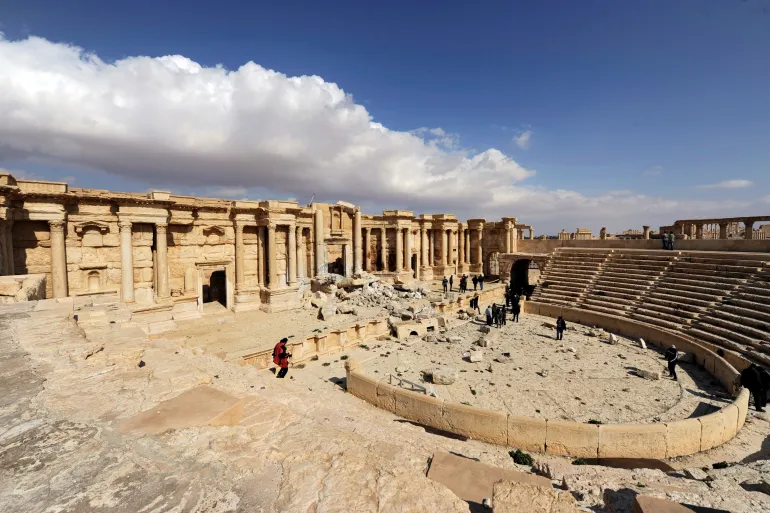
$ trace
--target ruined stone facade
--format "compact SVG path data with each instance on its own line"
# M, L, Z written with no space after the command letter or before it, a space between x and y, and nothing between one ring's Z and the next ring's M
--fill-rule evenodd
M450 274L479 273L497 274L497 254L514 252L526 229L533 238L531 226L517 224L515 218L504 218L498 223L475 218L464 223L451 214L415 215L412 211L388 210L379 215L364 215L356 205L343 202L302 206L292 201L236 201L180 196L157 190L146 194L116 193L102 190L71 188L65 183L21 180L0 172L0 270L2 275L43 274L46 279L46 298L89 294L118 293L126 303L151 304L183 304L200 309L205 301L217 301L236 311L260 308L273 311L298 307L307 279L332 272L350 277L365 271L392 280L430 279Z

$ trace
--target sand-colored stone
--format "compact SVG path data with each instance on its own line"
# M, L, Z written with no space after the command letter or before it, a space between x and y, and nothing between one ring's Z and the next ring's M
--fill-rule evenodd
M581 511L577 506L576 501L569 492L555 489L551 486L540 486L532 484L512 481L502 480L494 484L492 506L494 513L519 513L525 511L529 513L577 513Z
M545 452L546 434L546 420L536 418L521 416L508 415L508 446L526 451Z
M493 411L456 403L444 402L443 417L445 423L453 433L461 434L475 439L503 445L507 443L507 431L508 415L502 412Z
M695 453L701 450L701 438L702 426L700 422L697 418L688 419L666 423L666 458L671 458Z
M645 425L636 424L599 425L599 458L648 458L661 459L667 456L666 437L666 425L658 423Z
M576 457L593 458L598 457L599 439L599 426L587 424L549 419L546 425L546 452L550 454L559 455L567 455Z

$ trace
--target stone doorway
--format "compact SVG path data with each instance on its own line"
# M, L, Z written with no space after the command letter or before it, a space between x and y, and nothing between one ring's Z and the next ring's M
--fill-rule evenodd
M416 279L417 279L418 261L418 255L414 253L411 257L411 267L412 277Z
M219 302L222 306L226 306L227 287L226 286L226 274L224 270L216 270L211 273L208 285L204 284L203 291L204 296L203 301L204 303L211 302Z
M229 310L233 310L234 300L234 267L231 261L214 261L210 262L200 262L196 264L197 274L198 311L203 313L203 307L204 303L219 303Z

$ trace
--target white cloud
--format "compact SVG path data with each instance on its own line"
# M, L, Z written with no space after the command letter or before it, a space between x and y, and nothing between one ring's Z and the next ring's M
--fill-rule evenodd
M646 170L641 174L644 176L656 176L660 175L663 171L663 167L658 165L656 165Z
M526 130L513 137L513 141L519 148L524 149L529 149L531 145L532 131L530 130Z
M16 42L0 39L0 162L46 161L72 169L92 168L150 185L149 189L183 187L235 198L258 189L261 197L293 197L335 202L339 199L361 204L373 213L382 208L408 208L420 213L453 212L461 218L514 216L554 235L567 221L577 226L606 226L611 230L705 215L738 215L751 206L745 203L678 201L645 196L626 191L589 196L574 191L545 189L520 183L536 174L495 148L474 151L461 148L458 135L441 128L423 128L408 132L393 131L374 121L368 111L336 85L316 76L289 77L250 62L235 70L202 66L182 56L130 57L109 64L77 47L33 37ZM529 129L517 135L517 143L528 147L532 134Z
M736 179L732 180L727 180L712 184L700 185L696 187L699 189L733 189L744 188L752 186L753 182L749 180L741 179Z

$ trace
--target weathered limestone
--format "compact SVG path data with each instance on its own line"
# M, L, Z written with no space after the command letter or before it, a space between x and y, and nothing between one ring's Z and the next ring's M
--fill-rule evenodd
M362 253L361 230L361 216L360 209L356 207L353 218L353 228L354 262L354 273L359 274L362 270Z
M239 291L244 286L245 280L245 266L244 268L245 260L244 255L245 251L243 237L243 233L244 227L238 223L235 228L235 252L236 260L235 258L236 274L236 291Z
M403 230L400 226L396 231L396 244L395 267L395 272L397 273L401 272L404 266L403 261L404 261L403 246Z
M412 245L413 237L412 233L411 228L407 228L404 230L405 240L405 265L404 267L406 271L413 271L411 263L412 251Z
M129 221L121 221L119 224L120 228L121 246L121 299L125 302L133 302L135 298L134 291L134 271L133 258L132 235L132 223Z
M314 229L315 251L316 276L326 275L326 262L325 255L326 255L324 239L324 227L323 212L320 208L316 208L314 215ZM273 232L273 238L275 236Z
M4 274L9 275L15 274L13 239L13 221L8 219L4 224L0 233L0 238L4 238L4 263L5 265Z
M267 232L268 270L269 275L268 280L268 288L275 289L279 288L278 281L278 274L276 254L276 230L277 226L274 222L270 222L267 227Z
M290 224L288 227L287 254L288 262L288 286L294 286L297 281L297 252L296 231L296 227ZM359 240L359 247L360 245L360 238ZM359 266L360 268L360 261Z
M372 270L371 267L370 249L371 247L371 228L364 228L364 238L365 258L364 262L365 262L364 270L368 272Z
M441 230L441 255L443 267L449 265L448 250L448 246L449 244L448 239L448 235L447 230Z
M156 232L157 272L157 289L156 294L159 299L169 298L170 294L168 270L167 230L167 224L160 223L155 226Z
M381 231L381 248L380 246L381 254L381 260L383 268L382 270L387 271L388 267L387 250L388 250L387 243L387 235L386 228L382 226Z

